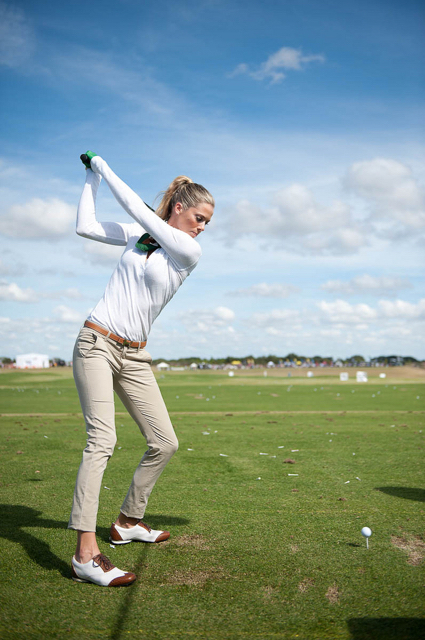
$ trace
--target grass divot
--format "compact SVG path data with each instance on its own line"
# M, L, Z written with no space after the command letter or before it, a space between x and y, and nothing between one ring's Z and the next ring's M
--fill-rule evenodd
M266 602L270 601L274 598L279 595L279 589L275 588L270 585L266 585L268 586L262 587L263 597Z
M314 579L310 578L306 578L301 582L300 582L298 586L298 590L302 593L305 593L310 587L314 586L315 582Z
M212 581L223 580L226 576L222 568L214 568L216 569L202 570L178 570L171 573L166 576L167 584L181 586L192 586L199 587L204 586L207 582Z
M337 586L334 582L334 584L330 586L329 587L325 595L325 596L328 600L330 604L338 604L339 602L339 591Z
M190 547L203 550L209 550L210 548L206 542L202 535L196 534L191 535L186 535L180 536L171 541L171 543L180 547Z
M425 542L421 536L416 536L405 534L402 536L392 536L391 539L392 544L408 554L407 563L413 566L419 566L422 562L425 556Z

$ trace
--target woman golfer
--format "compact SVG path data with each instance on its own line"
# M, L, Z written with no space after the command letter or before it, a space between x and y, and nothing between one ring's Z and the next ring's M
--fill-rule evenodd
M86 424L87 442L77 476L69 527L78 532L76 553L72 560L72 572L74 580L94 583L103 586L118 586L130 584L137 578L134 574L117 568L100 552L95 535L99 496L103 474L116 442L114 415L114 390L120 398L147 441L148 448L136 469L118 518L111 526L110 537L113 544L125 544L133 541L161 542L171 535L166 531L155 531L142 522L149 497L157 479L179 446L162 397L151 369L151 357L144 347L153 322L197 264L202 252L195 239L205 228L213 215L214 199L205 188L184 176L177 177L168 188L156 212L152 211L129 187L118 178L103 159L89 151L81 157L87 168L86 180L77 213L77 234L101 242L125 247L123 254L107 286L103 297L88 317L77 338L73 356L74 376ZM102 176L118 202L135 221L130 223L100 222L96 220L95 205L97 192Z

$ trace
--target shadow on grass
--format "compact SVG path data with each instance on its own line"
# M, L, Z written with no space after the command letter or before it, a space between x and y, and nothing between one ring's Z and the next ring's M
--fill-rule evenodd
M130 610L133 600L137 593L137 589L136 586L130 585L128 589L127 589L114 625L111 632L109 640L120 640L121 637L124 630L124 626ZM135 574L137 578L136 584L137 586L143 570L145 568L147 555L148 555L149 545L144 545L136 566L132 570Z
M425 637L425 620L416 618L355 618L347 621L349 632L350 630L350 640L417 640Z
M65 562L52 552L48 543L40 539L26 530L31 527L45 529L67 529L69 523L43 518L41 511L22 505L0 504L1 515L0 522L0 537L21 545L31 559L40 566L48 570L56 570L65 578L71 578L71 553L69 563ZM167 525L187 525L190 521L184 518L161 515L152 515L149 519L149 523L155 528L165 529ZM97 536L104 541L109 543L109 528L103 527L97 527ZM143 565L145 555L141 555L140 572Z
M23 505L1 504L0 509L1 514L0 523L0 537L21 545L31 559L41 567L50 571L58 571L65 578L71 579L71 553L68 563L57 557L45 541L28 532L28 528L33 527L39 529L68 529L68 523L41 517L42 512ZM165 528L164 524L175 525L189 524L189 519L163 515L151 515L148 522L155 528ZM120 636L123 624L131 603L133 589L130 589L122 605L111 640L117 640ZM134 571L138 578L142 571L147 553L148 544L143 549L139 562ZM109 528L103 527L97 527L97 536L104 541L109 542Z
M400 498L416 501L425 502L425 490L420 488L402 487L376 487L375 490L380 491L389 495Z
M68 523L44 518L42 517L42 512L23 505L19 505L1 504L0 509L2 516L0 519L0 536L15 543L21 544L23 548L31 559L40 566L48 570L56 570L65 578L71 578L71 563L66 563L51 551L49 544L28 532L27 529L31 527L47 529L67 529ZM103 536L107 536L110 531L105 528L101 528L100 533Z
M124 629L125 622L128 616L133 600L137 593L137 588L131 586L126 590L125 597L122 602L117 618L112 630L109 640L120 640ZM165 530L171 526L183 525L187 524L191 521L185 518L169 516L161 514L149 516L147 519L152 528ZM142 548L137 564L132 570L136 574L137 580L136 584L138 583L146 564L146 560L150 546L149 544L145 544ZM109 530L107 535L109 536Z

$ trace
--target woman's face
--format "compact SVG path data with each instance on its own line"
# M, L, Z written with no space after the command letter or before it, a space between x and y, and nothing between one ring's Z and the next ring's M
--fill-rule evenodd
M197 236L203 231L211 219L214 211L213 205L203 202L185 210L181 203L176 203L168 222L169 225L182 231L190 235L195 238Z

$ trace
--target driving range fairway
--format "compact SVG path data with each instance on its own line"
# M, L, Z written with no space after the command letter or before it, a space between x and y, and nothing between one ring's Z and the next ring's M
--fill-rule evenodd
M171 531L170 540L157 544L133 543L112 549L108 538L110 523L115 520L135 468L147 445L117 399L117 445L103 478L98 519L99 546L117 567L137 573L134 586L114 590L72 581L70 560L74 550L75 532L66 529L75 481L86 433L70 368L32 371L0 371L2 544L0 637L9 639L68 638L72 640L173 639L414 640L424 637L424 441L425 395L424 370L403 368L369 370L369 383L355 383L355 370L349 370L349 382L340 382L338 369L322 370L307 380L306 371L273 370L265 377L262 370L237 371L231 379L225 371L168 372L157 376L181 446L154 488L144 520L152 527ZM360 530L370 526L369 550Z

